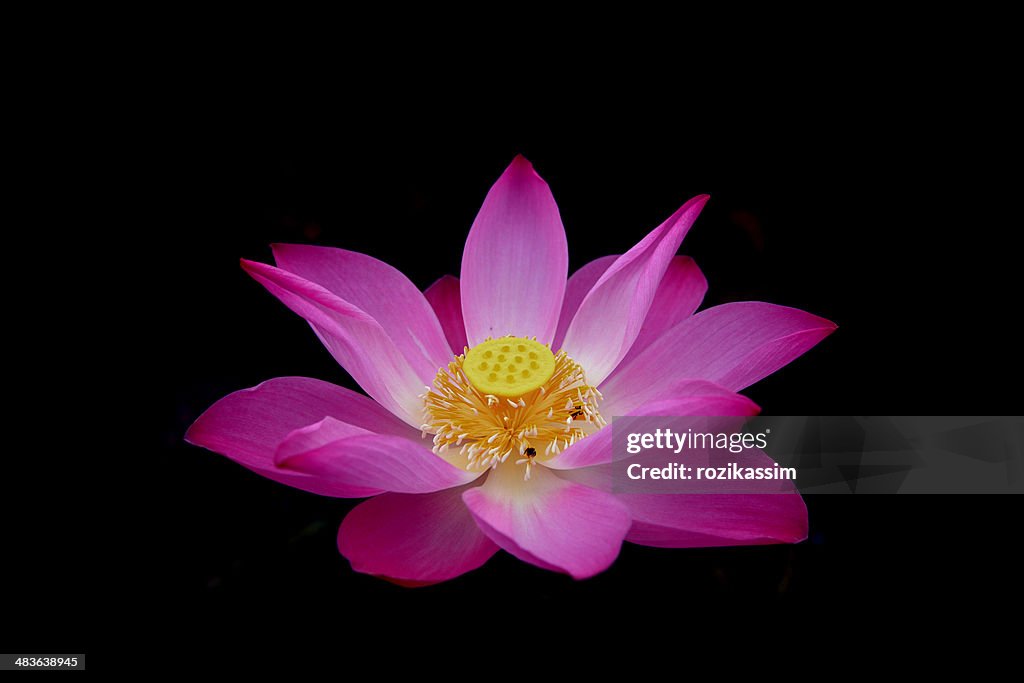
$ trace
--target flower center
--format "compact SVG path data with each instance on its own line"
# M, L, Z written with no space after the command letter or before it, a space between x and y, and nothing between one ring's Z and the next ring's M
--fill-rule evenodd
M524 466L524 478L528 479L535 463L549 458L606 424L598 410L601 393L586 383L584 369L563 351L553 354L549 346L528 338L507 336L496 339L488 339L457 357L445 368L440 368L430 389L423 395L425 420L422 431L433 434L434 452L470 470L493 468L515 456L514 465Z

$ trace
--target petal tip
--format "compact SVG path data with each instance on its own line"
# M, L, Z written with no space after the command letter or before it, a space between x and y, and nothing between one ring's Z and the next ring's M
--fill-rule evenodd
M261 266L265 265L258 262L243 258L240 258L239 262L242 269L249 273L260 269L260 265Z
M531 161L521 154L517 154L511 162L504 173L503 177L534 180L543 183L547 184L536 171Z
M700 194L695 196L683 205L688 208L694 208L702 209L711 198L710 194Z
M199 429L197 428L202 416L200 416L190 425L182 437L185 442L191 445L200 447L203 445L198 442L199 437Z
M817 319L819 325L813 329L823 332L822 338L830 335L838 329L838 325L833 321L808 313L807 315Z
M260 277L270 277L276 272L280 270L275 266L257 261L241 258L240 261L241 268L250 276L260 281Z
M754 416L760 415L762 409L759 404L747 397L742 395L738 395L745 399L745 403L749 411L749 415Z

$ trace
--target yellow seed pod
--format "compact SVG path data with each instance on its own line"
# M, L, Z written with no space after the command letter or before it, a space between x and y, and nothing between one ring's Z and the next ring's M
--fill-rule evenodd
M463 369L470 382L483 393L504 397L518 397L538 389L552 376L555 366L555 357L548 347L534 340L512 336L485 341L475 346L466 353Z

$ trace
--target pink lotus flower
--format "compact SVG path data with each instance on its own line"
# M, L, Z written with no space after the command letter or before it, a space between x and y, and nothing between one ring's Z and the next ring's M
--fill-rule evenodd
M581 579L603 572L617 557L623 540L651 546L684 547L797 542L806 538L807 511L799 494L615 495L593 478L594 467L612 461L611 430L604 427L611 415L753 415L760 409L737 392L798 357L835 329L834 323L798 310L764 303L731 303L695 313L707 288L694 261L675 252L709 197L694 197L624 255L598 258L567 279L567 244L559 213L549 188L523 157L517 157L489 192L469 234L463 255L461 280L446 275L422 293L397 270L369 256L339 249L297 245L274 245L275 266L242 260L242 267L287 306L307 320L326 347L370 397L311 378L279 377L220 399L191 426L186 438L273 480L326 496L370 498L353 509L340 526L337 545L354 569L408 585L442 582L480 566L500 548L527 562Z

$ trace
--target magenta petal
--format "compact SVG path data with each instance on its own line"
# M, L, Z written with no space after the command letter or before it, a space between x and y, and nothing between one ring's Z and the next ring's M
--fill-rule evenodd
M424 296L435 312L454 355L461 354L468 345L461 307L460 284L458 279L450 275L446 275L436 281L424 291Z
M292 456L319 449L337 440L359 436L373 436L373 432L326 416L321 420L293 431L283 438L275 451L273 460L276 467L280 467L280 463ZM336 477L324 477L318 472L299 472L329 482L335 487L337 497L367 497L383 493L386 489L356 485Z
M748 493L715 493L714 484L694 481L692 494L623 494L619 496L630 508L635 523L626 539L638 544L662 547L696 547L800 542L806 538L808 526L806 504L790 482L755 480L734 483ZM755 449L731 456L742 467L771 467L774 461L763 452ZM786 486L786 492L778 492L780 485Z
M625 540L638 544L661 547L700 547L778 543L795 543L806 539L808 526L806 506L790 481L756 480L731 482L734 493L718 493L720 484L693 480L687 483L692 493L664 493L660 494L616 493L617 497L629 507L634 522ZM606 490L611 483L610 472L607 467L591 467L563 472L562 476L578 483ZM730 457L741 467L771 467L774 461L762 451L751 449Z
M346 516L339 529L338 546L341 554L347 558L355 571L407 582L426 584L449 580L484 564L497 550L497 546L481 532L462 500L465 486L429 494L415 495L389 493L378 496L357 506Z
M671 328L692 315L700 305L708 287L706 279L692 258L685 256L675 256L661 281L639 334L621 363L627 363Z
M637 544L660 547L701 547L779 543L798 543L807 537L808 522L806 506L800 495L794 493L764 494L695 494L684 495L632 494L619 496L629 507L635 520L626 540Z
M604 394L626 404L634 405L663 397L682 378L703 378L733 390L739 390L770 374L804 353L837 328L829 321L796 309L759 302L740 302L713 307L688 318L665 333L633 360L620 366L601 388Z
M316 424L293 432L280 444L275 455L275 462L282 470L301 472L335 484L341 490L351 491L350 496L372 495L384 491L403 493L426 493L470 483L481 475L477 472L470 472L452 465L423 446L407 438L366 433L331 418L326 418Z
M565 234L556 204L548 186L536 173L530 163L521 156L517 156L488 193L467 238L463 256L461 275L462 306L469 345L478 344L486 338L507 335L536 336L541 343L549 343L554 335L565 289L568 259Z
M531 480L524 482L521 468L501 467L492 471L482 486L467 490L462 497L483 532L502 548L522 560L544 568L567 573L578 579L590 577L606 569L616 558L631 522L627 507L610 494L562 479L541 466L534 468Z
M647 403L628 412L617 412L613 415L658 416L732 416L755 415L760 412L759 407L748 398L706 381L692 380L678 383L671 392L673 398ZM568 470L610 463L613 459L612 426L610 425L574 444L544 463L548 467L559 470Z
M567 283L554 341L551 348L557 352L562 347L565 334L582 301L601 277L619 256L614 254L596 259L586 264L570 276Z
M310 282L292 273L268 265L242 260L242 267L287 306L309 322L329 351L370 396L411 425L419 426L422 407L421 395L425 386L432 381L437 369L430 370L424 363L415 370L376 320L362 310L339 298L319 285Z
M336 248L291 244L274 244L273 251L277 266L319 285L341 299L363 311L377 321L420 376L432 378L439 368L451 361L452 355L436 316L424 296L408 278L395 268L368 255Z
M660 410L666 409L662 404L669 401L681 400L698 412L682 413L688 415L738 415L757 414L759 407L748 398L709 380L682 378L674 381L666 386L635 387L634 391L626 393L620 391L605 395L605 399L601 406L602 413L606 418L627 415L642 415L653 414L648 412L656 408ZM707 407L702 409L700 404L701 400L709 400ZM673 414L661 412L656 414L667 415ZM729 412L714 412L714 410L723 410ZM730 411L730 407L734 408L737 412Z
M185 438L189 442L224 455L250 469L276 481L319 494L334 496L348 496L344 487L308 474L279 471L274 464L274 454L281 441L295 430L319 421L329 415L346 422L353 428L405 438L418 438L420 434L367 397L320 380L298 377L271 379L255 387L233 393L221 399L203 413L188 430Z
M626 354L639 333L660 283L684 236L698 216L709 197L702 195L689 200L667 220L611 265L583 300L566 333L563 347L585 370L589 383L598 385L611 373Z

